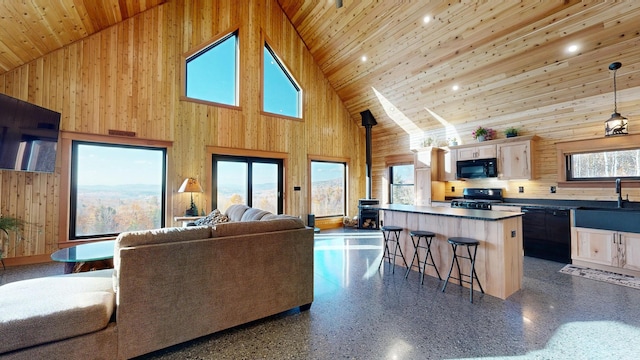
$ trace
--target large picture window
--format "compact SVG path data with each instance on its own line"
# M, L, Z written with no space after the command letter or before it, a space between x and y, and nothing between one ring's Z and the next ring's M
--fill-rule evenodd
M346 163L340 162L318 161L311 161L311 211L317 217L342 216L346 215Z
M78 141L73 141L71 153L70 221L69 228L69 236L70 240L117 236L120 232L164 227L165 212L166 156L166 149L159 148Z

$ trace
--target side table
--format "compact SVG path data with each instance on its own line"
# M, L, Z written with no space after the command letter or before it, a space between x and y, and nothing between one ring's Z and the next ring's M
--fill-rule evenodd
M181 226L185 227L189 224L187 223L193 222L202 218L204 218L204 216L175 216L174 219L174 221L178 222L182 222L183 225Z
M65 273L80 272L104 269L113 268L113 261L115 240L110 240L106 241L102 241L82 244L61 249L51 254L51 259L55 261L65 263Z

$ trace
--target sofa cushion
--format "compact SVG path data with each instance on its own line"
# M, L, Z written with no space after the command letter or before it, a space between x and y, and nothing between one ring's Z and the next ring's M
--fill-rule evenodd
M40 278L12 282L0 287L0 353L73 337L107 328L115 308L115 296L112 286L112 269Z
M266 215L271 214L270 212L263 210L255 208L251 208L246 210L241 219L241 221L250 221L259 220Z
M242 204L235 204L228 207L225 213L228 217L230 221L241 221L243 214L249 209L251 208L246 205Z
M116 249L129 246L134 246L155 244L201 239L205 239L211 237L211 228L208 226L194 226L192 227L175 227L147 230L124 232L117 237L115 245Z
M294 229L305 228L305 226L301 219L294 217L285 217L276 219L264 221L258 220L253 221L233 222L218 224L212 229L213 237L222 237L240 235L261 233Z
M120 260L119 249L124 247L157 244L210 238L212 229L210 226L192 226L190 227L177 227L146 230L127 232L120 233L115 242L114 256L113 261L114 266L113 273L113 290L118 292L119 282L118 275L118 270L120 266Z
M205 217L197 220L192 224L196 226L206 225L211 226L219 223L228 222L229 220L228 216L221 213L219 209L215 209L209 214Z

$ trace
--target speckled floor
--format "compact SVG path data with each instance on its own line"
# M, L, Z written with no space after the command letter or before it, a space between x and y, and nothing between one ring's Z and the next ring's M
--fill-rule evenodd
M365 231L346 234L322 231L316 238L315 300L310 310L302 313L296 309L266 319L208 336L147 355L140 359L456 359L479 358L528 359L639 359L640 352L640 290L559 273L564 264L525 257L523 289L510 297L506 301L476 292L473 305L468 300L468 289L450 283L445 294L440 291L442 283L433 277L425 277L424 285L420 285L418 272L411 272L406 281L401 267L393 275L386 263L381 271L376 271L381 251L381 239L377 232Z

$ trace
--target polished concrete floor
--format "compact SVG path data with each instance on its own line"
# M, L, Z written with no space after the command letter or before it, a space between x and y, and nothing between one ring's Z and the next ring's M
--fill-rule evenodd
M460 359L483 358L521 359L640 359L640 290L558 273L564 264L525 257L523 289L507 299L503 300L476 292L473 304L468 301L468 289L450 283L445 294L440 291L443 282L428 276L422 286L417 272L412 272L405 280L403 268L397 267L394 275L387 263L377 272L382 246L380 233L372 231L357 231L344 234L324 231L316 235L315 266L315 299L310 311L302 312L296 309L252 323L205 337L142 357L146 359ZM0 274L0 282L13 281L11 276L21 272L10 268L4 275ZM41 265L40 274L59 270Z

